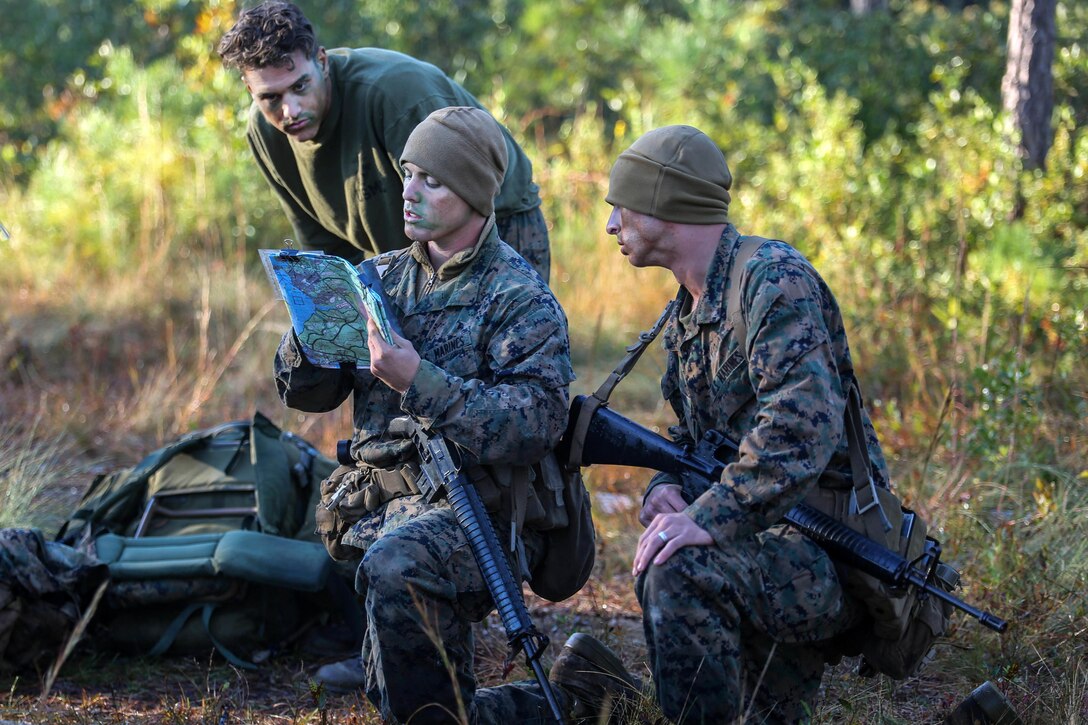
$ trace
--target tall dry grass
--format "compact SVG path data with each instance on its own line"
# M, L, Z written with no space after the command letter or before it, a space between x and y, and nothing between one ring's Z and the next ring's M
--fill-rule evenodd
M60 431L46 427L40 407L37 414L29 420L18 418L0 419L0 528L25 527L32 526L51 531L62 522L62 510L57 501L82 485L81 478L88 474L87 468L79 462L75 446Z
M127 464L184 431L250 415L256 408L330 453L351 428L349 405L332 414L309 415L287 410L277 400L271 378L271 358L289 319L275 299L251 248L246 254L163 236L153 241L154 253L119 267L95 268L73 256L46 260L10 245L11 264L0 272L0 415L7 423L0 430L0 493L15 502L0 509L4 525L52 525L95 471ZM1084 641L1088 640L1088 550L1088 501L1084 489L1084 425L1070 405L1045 415L1031 405L1001 420L964 402L967 394L1003 384L999 369L978 383L967 365L940 374L958 388L921 389L942 357L935 335L933 345L917 348L901 367L913 378L900 397L877 401L874 410L902 496L925 515L966 582L960 596L1013 622L1002 638L961 619L928 672L902 683L859 680L841 668L828 682L816 722L922 722L985 679L997 679L1029 723L1072 722L1088 713ZM553 240L552 285L570 320L578 392L593 391L623 355L624 348L653 323L676 287L664 270L633 270L603 230L609 209L603 200L610 160L619 149L601 143L602 129L593 119L579 119L568 139L569 154L535 164ZM639 527L634 514L647 471L605 468L589 471L588 480L597 495L601 548L597 577L623 582ZM656 345L615 393L615 408L659 429L671 421L657 388L663 359ZM15 236L26 231L9 220L19 201L8 194L0 214ZM885 309L885 324L924 325L907 317L904 309ZM1004 405L1024 399L1013 366ZM869 322L851 330L855 348L871 344ZM892 391L899 382L882 380L882 388ZM883 363L869 362L875 378ZM982 344L973 337L964 348Z

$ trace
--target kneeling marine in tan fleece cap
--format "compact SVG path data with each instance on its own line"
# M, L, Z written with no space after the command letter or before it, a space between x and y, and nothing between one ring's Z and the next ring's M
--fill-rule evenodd
M494 212L494 200L503 181L508 160L506 146L498 123L485 111L472 107L447 107L433 112L412 131L401 154L400 163L413 163L451 189L476 211L486 218Z

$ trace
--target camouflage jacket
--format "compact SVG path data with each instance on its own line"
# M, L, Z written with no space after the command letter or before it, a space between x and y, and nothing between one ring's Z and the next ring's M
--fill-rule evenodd
M282 401L290 407L311 412L331 411L353 395L355 431L351 450L356 460L388 468L415 455L400 441L386 438L389 420L408 413L468 451L483 465L535 463L556 446L564 430L568 411L568 385L573 378L566 318L558 302L544 282L515 251L499 239L492 216L476 246L454 256L437 270L431 268L424 245L420 244L378 256L383 285L393 303L405 337L412 341L423 362L409 389L401 396L365 370L325 369L312 365L300 352L292 332L285 335L275 360L275 376Z
M798 251L782 241L767 242L749 259L741 299L747 327L746 340L737 340L726 317L727 286L739 243L738 231L730 223L724 231L708 271L705 292L692 310L692 297L682 289L680 305L666 328L663 341L669 358L661 389L680 420L669 432L676 441L686 446L714 428L741 444L739 458L725 468L721 481L705 491L687 491L694 500L685 511L721 545L770 527L803 498L827 468L849 476L850 467L844 425L845 393L854 376L843 320L834 297L814 268ZM889 484L886 465L868 414L863 415L874 481L881 486ZM669 474L658 474L650 484L677 483Z

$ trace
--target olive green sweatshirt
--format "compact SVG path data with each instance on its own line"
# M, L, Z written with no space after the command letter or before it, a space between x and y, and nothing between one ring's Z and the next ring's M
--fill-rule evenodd
M409 246L403 231L402 177L398 160L406 141L415 126L435 110L450 106L481 106L477 99L436 67L400 53L382 49L331 49L328 54L332 90L329 112L313 141L298 142L269 124L255 104L251 107L247 139L260 169L279 198L292 225L298 242L304 247L341 255L356 263L373 254ZM495 205L498 218L533 209L540 204L537 184L533 183L531 162L504 127L509 165Z

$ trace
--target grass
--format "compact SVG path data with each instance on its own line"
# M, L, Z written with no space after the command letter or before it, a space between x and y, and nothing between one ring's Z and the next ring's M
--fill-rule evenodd
M81 479L88 471L76 461L74 445L59 432L43 430L41 408L27 424L16 418L0 419L0 528L7 528L34 525L51 532L62 523L62 509L54 501L82 483Z
M345 412L311 417L284 410L268 388L268 364L285 321L279 310L240 312L232 302L202 295L195 315L162 318L112 314L116 327L83 325L56 338L76 342L75 351L38 344L26 353L4 385L4 425L0 430L6 496L17 495L21 504L2 509L7 525L55 521L94 471L129 462L186 428L247 416L254 406L328 450L351 424ZM907 492L925 505L929 519L946 546L946 557L964 572L963 599L1011 620L1010 633L999 637L961 618L926 673L903 682L860 679L850 673L851 662L834 669L825 679L825 692L815 722L935 722L984 679L995 680L1029 723L1074 722L1088 711L1085 659L1087 559L1082 478L1067 475L1037 489L1029 482L1041 471L1021 472L1006 483L987 483L969 470L953 474L937 465L929 471L930 482ZM7 698L0 698L0 716L35 722L228 722L377 723L369 704L312 690L307 677L313 666L297 657L276 663L271 674L249 675L212 662L123 660L77 648L40 716L30 681L11 682ZM629 583L630 554L638 534L637 506L648 472L614 467L589 469L600 536L599 562L591 585L574 601L560 605L532 602L534 620L548 622L553 654L570 632L587 631L614 646L641 676L647 675L637 609ZM650 425L666 425L669 417L653 397L656 372L623 383L616 407ZM481 680L495 682L504 647L494 632L480 639ZM98 319L99 311L83 308L80 316L57 300L43 309L23 309L24 320ZM580 384L591 390L610 366L602 352L600 366L591 368L586 357L579 364ZM656 712L648 698L638 706L637 721L652 722ZM262 279L248 282L245 293L260 300ZM81 370L72 359L93 359L93 374ZM948 486L947 475L962 477L964 485ZM640 367L659 366L650 352ZM204 401L188 411L178 409L195 400ZM602 338L601 350L617 352ZM163 311L181 302L166 299Z
M0 526L39 526L51 533L96 473L127 465L185 431L251 415L256 409L330 453L352 427L349 409L313 416L283 409L270 382L271 359L288 319L258 269L195 250L167 267L148 265L126 272L86 275L76 266L51 272L48 280L4 279L0 300ZM926 518L964 578L961 598L1011 621L1008 633L998 636L961 617L926 671L903 682L858 678L847 661L828 672L815 723L937 723L961 698L985 680L995 681L1029 725L1088 720L1088 497L1085 493L1085 422L1066 392L1055 406L1014 410L1020 419L1002 419L966 405L964 395L974 392L962 383L957 392L920 390L873 404L900 494ZM35 674L4 680L0 717L35 723L170 722L377 723L376 712L359 697L331 696L308 683L315 661L289 653L258 675L239 672L212 660L125 660L81 646L72 656L47 702L37 703ZM570 319L577 380L572 393L591 392L605 378L640 331L650 327L676 287L662 270L634 270L622 261L603 232L605 208L597 203L602 177L568 175L551 167L540 174L554 228L553 285ZM648 472L604 466L587 472L600 538L598 565L590 585L574 599L557 605L531 599L531 611L552 639L551 657L571 631L587 631L611 644L640 676L647 675L639 616L628 573L638 532L637 509ZM661 431L672 420L657 387L664 360L656 344L612 396L615 409ZM480 632L478 673L484 683L497 683L505 648L493 617ZM631 718L651 723L658 714L646 697ZM906 367L924 369L933 362L925 350ZM1016 442L1000 456L989 441Z

